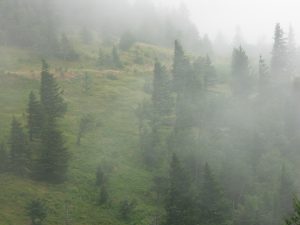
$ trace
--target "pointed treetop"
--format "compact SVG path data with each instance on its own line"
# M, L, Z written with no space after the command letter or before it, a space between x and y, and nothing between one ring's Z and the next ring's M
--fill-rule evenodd
M49 68L49 66L45 59L42 59L42 72L48 72Z

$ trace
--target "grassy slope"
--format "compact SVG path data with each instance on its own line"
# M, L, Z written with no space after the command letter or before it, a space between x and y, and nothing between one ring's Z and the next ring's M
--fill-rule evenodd
M143 86L151 74L153 59L157 57L166 60L170 58L170 51L149 46L140 45L129 53L121 54L126 65L125 69L121 71L98 70L94 65L96 51L88 47L82 47L82 51L85 52L81 63L77 64L50 61L52 68L67 67L69 72L64 78L58 79L64 90L64 95L68 105L68 112L62 123L62 129L66 138L66 143L72 154L71 164L69 174L69 180L63 185L49 185L32 181L28 179L23 179L7 174L0 174L0 225L7 225L29 224L24 208L32 198L39 197L46 200L49 208L49 216L46 225L63 224L68 218L73 225L114 224L147 224L156 209L150 193L152 174L143 167L138 145L137 121L135 115L136 106L144 97ZM28 95L31 89L38 93L39 82L37 78L39 73L39 58L26 52L14 49L0 49L0 69L1 73L0 80L0 139L7 140L10 122L13 115L24 122ZM109 165L111 171L108 188L111 200L111 207L102 207L96 205L98 190L95 186L95 172L98 164ZM75 146L76 134L80 117L88 113L94 116L97 125L92 132L85 136L80 147ZM138 204L129 221L124 221L118 218L119 202L125 199L135 199ZM86 71L92 76L93 83L91 92L85 95L82 91L82 75ZM145 64L138 66L132 63L137 50L145 56ZM112 74L118 79L110 79Z

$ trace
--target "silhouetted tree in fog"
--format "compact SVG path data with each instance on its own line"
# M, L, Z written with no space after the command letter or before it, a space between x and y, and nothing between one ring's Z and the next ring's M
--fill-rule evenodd
M11 125L10 138L9 142L10 150L10 165L11 169L16 175L23 176L28 175L30 171L31 161L31 157L26 135L20 123L14 118L13 119Z
M239 48L234 48L232 56L232 62L231 66L232 66L233 93L238 96L247 96L250 92L251 86L251 82L249 68L248 57L246 54L245 50L240 46Z
M188 176L185 171L180 162L174 153L170 166L170 173L168 193L167 193L165 209L166 211L166 225L175 225L190 224L191 220L192 220L191 215L192 211L191 210L193 206L192 201L190 194L190 182Z
M279 23L277 23L275 28L274 37L274 41L272 53L271 66L271 71L272 75L277 76L287 76L287 46L286 39L284 36L284 32L281 27Z
M39 138L42 130L43 125L43 121L42 108L40 103L37 99L34 93L33 94L32 90L29 96L29 99L27 111L28 114L27 119L27 123L30 141L32 141L36 138Z

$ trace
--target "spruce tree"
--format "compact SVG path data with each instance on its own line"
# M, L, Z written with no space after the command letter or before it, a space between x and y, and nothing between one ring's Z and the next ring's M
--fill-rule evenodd
M238 48L234 48L232 56L232 69L233 89L233 93L238 96L246 96L249 94L251 86L249 68L248 57L246 53L242 47L241 46Z
M42 225L47 216L47 209L45 205L41 200L37 199L38 200L33 200L28 204L26 208L27 210L27 215L30 217L31 221L31 225Z
M294 31L292 27L293 26L290 26L288 35L287 50L287 72L290 78L295 77L296 73L297 62L297 49L296 44Z
M119 54L118 50L116 46L113 46L112 51L112 66L117 69L119 69L123 67Z
M43 112L46 121L49 123L53 122L56 118L62 117L65 114L66 110L66 104L63 99L62 96L62 92L57 83L53 75L49 71L49 67L47 63L43 60L42 70L41 75L41 80L40 95Z
M30 153L26 136L20 123L14 118L13 119L11 124L10 139L9 143L10 149L10 163L11 169L16 175L23 176L27 175L30 171L30 164L31 162L30 157Z
M195 116L193 116L197 114L197 106L199 101L197 102L199 94L202 90L202 79L199 78L195 72L191 64L189 59L185 56L182 47L178 41L175 41L175 46L173 64L173 89L176 94L176 129L187 127L192 127L196 124L195 121Z
M107 187L104 183L101 187L99 199L99 203L100 205L105 204L108 202L109 197L107 189Z
M267 76L269 76L268 67L265 62L265 61L261 55L260 54L259 63L259 71L258 69L259 75L259 92L262 93L263 93L266 88L267 85L269 81L269 77Z
M299 225L300 223L300 202L298 198L295 198L294 201L294 211L293 213L289 218L285 219L285 225Z
M64 145L62 134L57 125L57 119L61 117L65 114L66 110L66 104L63 99L62 92L59 87L53 75L49 73L47 64L44 60L41 75L41 104L43 115L43 125L41 135L41 149L39 157L37 161L36 171L37 178L46 181L56 183L62 182L66 179L66 175L68 166L69 153Z
M281 172L279 183L278 194L278 198L276 210L276 215L279 221L281 220L292 212L293 200L294 189L292 180L290 178L284 166L283 165Z
M282 76L286 73L287 65L287 46L286 39L284 36L284 32L281 27L279 23L277 23L275 27L274 37L274 41L272 53L271 66L271 71L272 75L277 76Z
M172 110L172 98L169 85L170 84L166 70L167 69L158 62L155 63L154 71L153 86L152 99L155 116L160 117L157 119L161 119L162 117L170 115L170 114Z
M191 207L193 207L192 201L190 197L190 184L188 176L182 167L180 162L175 154L174 154L172 158L170 171L169 186L167 195L165 208L166 212L166 220L165 225L179 225L190 224L192 218L191 215Z
M200 197L198 198L199 202L198 201L197 206L198 212L196 213L197 223L195 224L212 225L216 225L227 224L229 212L228 211L229 208L223 195L223 192L216 180L207 162L204 169L204 174L202 187L200 193Z
M31 142L32 140L33 142L34 138L39 138L42 130L43 122L43 118L41 105L40 103L33 92L31 92L29 96L29 101L27 111L28 114L27 119L27 123L29 134L29 138Z
M207 55L204 62L204 80L204 85L207 90L208 88L216 83L217 77L216 71L213 65L212 64L210 57Z
M7 170L8 162L8 157L4 143L0 144L0 172L5 172Z
M175 44L174 52L173 65L173 87L174 91L178 94L180 94L185 91L184 90L186 85L186 81L188 74L187 74L189 71L189 63L186 57L185 56L183 49L180 43L176 39Z
M134 44L136 40L135 39L131 32L130 31L126 31L128 32L123 33L120 39L119 46L119 47L121 50L126 51L130 49Z
M54 124L49 124L43 128L42 136L41 140L42 144L41 151L38 161L37 169L36 174L37 172L38 179L52 183L60 183L65 181L68 167L69 155L68 151L64 144L63 138L61 133Z
M71 61L73 60L77 60L79 57L74 48L72 44L68 38L65 34L63 34L60 41L60 48L59 55L63 60L67 60Z

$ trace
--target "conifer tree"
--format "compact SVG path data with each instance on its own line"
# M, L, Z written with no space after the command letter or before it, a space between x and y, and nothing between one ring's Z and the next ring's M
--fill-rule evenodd
M259 75L259 92L261 93L265 90L266 86L267 85L269 81L267 80L269 79L268 76L269 76L268 67L265 62L265 61L261 55L260 54L259 63L259 71L258 69Z
M298 198L295 198L294 201L294 211L292 215L288 218L285 221L285 225L299 225L300 223L300 202Z
M216 83L217 77L215 69L213 65L212 64L210 57L207 55L204 62L204 85L206 89Z
M99 203L100 205L105 204L108 202L109 197L107 189L106 184L103 184L101 187L99 199Z
M210 40L208 35L206 34L205 34L202 41L203 49L204 50L202 50L204 54L207 54L212 55L213 53L213 48L211 40Z
M293 26L290 26L288 35L287 50L287 72L290 78L293 77L295 77L296 73L296 67L297 61L296 63L297 57L297 49L296 44L294 31L292 27Z
M10 139L9 143L10 147L10 163L11 169L16 175L23 176L27 175L30 171L30 152L29 150L27 141L26 136L20 123L14 118L13 119L11 124Z
M249 69L248 58L244 50L241 46L238 48L234 48L232 56L232 69L233 87L233 91L235 95L241 96L245 96L249 94L251 86L250 79Z
M170 172L170 176L168 192L166 200L166 204L165 208L166 212L166 225L177 225L190 224L192 218L191 215L191 207L193 207L192 201L190 197L190 183L187 175L182 167L180 162L175 154L174 154L172 158Z
M200 194L199 202L197 203L198 207L197 209L200 210L195 214L198 215L197 222L197 224L209 225L213 225L217 224L219 225L227 223L228 219L228 206L223 195L223 192L219 185L216 181L214 176L208 164L206 163L204 170L203 182Z
M63 116L66 111L66 104L61 96L62 92L59 87L53 75L49 73L47 64L44 60L41 75L41 87L40 91L41 95L41 104L43 115L43 125L41 135L41 149L39 157L37 161L36 172L37 178L46 181L56 183L62 182L66 179L66 175L68 166L69 153L64 145L62 134L59 130L56 123L57 119Z
M68 151L64 144L63 138L61 132L56 128L54 124L49 124L43 128L42 137L42 141L41 139L42 144L40 156L38 160L37 171L36 171L38 179L53 183L60 183L65 181L68 167L69 155Z
M57 118L61 117L65 114L66 110L66 104L63 99L62 96L62 92L57 83L53 75L49 73L49 67L47 63L43 60L42 70L41 75L41 80L40 95L43 113L47 122L50 123L56 119Z
M284 166L283 165L281 172L279 183L278 194L277 209L276 214L278 218L278 222L279 221L281 220L292 212L293 200L293 196L294 192L293 183L289 176L288 175L286 170Z
M47 209L45 205L41 200L37 199L38 200L33 200L28 204L26 210L27 208L27 214L30 218L31 220L31 224L34 225L42 225L47 216Z
M119 48L124 51L126 51L130 49L134 44L135 43L135 39L131 32L130 31L126 31L126 32L122 34L119 44Z
M153 87L152 100L153 104L154 112L159 118L166 116L170 114L172 109L172 98L169 85L170 83L168 79L168 76L165 67L161 66L160 62L156 62L155 65L154 72Z
M37 99L34 93L32 91L29 96L29 101L27 111L28 115L27 118L27 122L29 133L29 137L30 141L33 141L34 138L39 138L42 130L43 122L42 110L40 102Z
M180 43L176 39L175 44L174 52L173 67L173 87L174 91L178 94L180 94L184 91L189 70L189 63L186 57L185 57L183 49Z
M123 68L121 67L123 66L119 55L119 54L118 50L116 46L113 46L112 51L112 66L117 69Z
M0 172L5 172L7 170L8 162L8 157L4 143L0 144Z
M271 71L272 75L277 76L282 76L286 73L287 65L287 46L286 39L284 36L284 32L281 27L279 23L277 23L275 27L274 37L274 41L272 53L271 66Z
M60 48L59 55L63 60L77 60L79 57L70 41L66 35L64 33L61 38L60 44Z
M93 40L93 36L90 30L85 26L81 29L81 30L80 34L81 40L84 44L89 45L91 44Z

